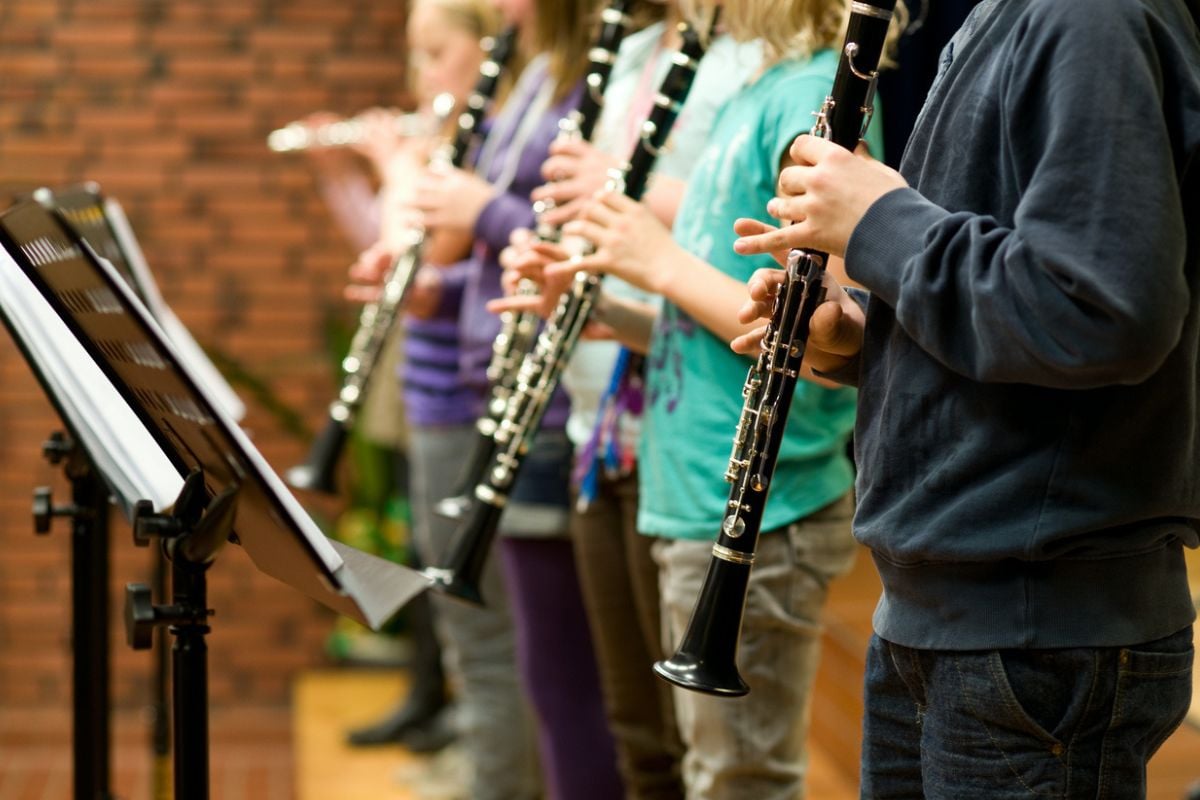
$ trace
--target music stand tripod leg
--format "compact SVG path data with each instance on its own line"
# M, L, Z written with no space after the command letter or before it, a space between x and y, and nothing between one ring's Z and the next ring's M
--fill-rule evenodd
M154 627L166 626L175 639L172 648L172 711L174 794L175 800L209 800L208 685L206 636L209 632L208 619L213 613L207 606L206 573L231 532L236 506L236 488L229 488L209 501L200 470L195 470L188 477L171 514L155 514L147 501L137 503L133 523L135 541L160 537L172 570L172 604L163 606L154 606L150 588L143 584L128 584L125 612L127 638L134 649L147 649L152 645Z
M61 432L54 432L43 445L43 455L53 466L61 463L72 486L72 504L63 506L54 506L49 487L39 487L34 490L33 514L36 534L48 534L53 517L70 517L72 521L72 558L73 783L75 800L110 800L113 796L109 790L111 741L110 716L110 654L108 636L108 595L109 561L107 516L108 510L108 490L94 470L85 452Z

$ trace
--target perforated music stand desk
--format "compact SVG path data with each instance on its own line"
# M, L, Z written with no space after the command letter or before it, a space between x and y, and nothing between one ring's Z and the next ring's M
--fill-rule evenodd
M208 614L203 575L219 546L211 541L213 530L244 548L258 568L345 615L376 629L430 583L421 574L324 537L244 434L200 386L146 310L121 277L61 220L34 201L25 201L0 216L0 240L13 262L59 317L140 422L180 477L189 476L174 513L189 535L175 537L174 606L155 608L155 614L174 612L193 590L199 605L185 606L186 616L171 627L176 636L174 693L176 744L175 779L177 800L202 800L208 796L207 723L207 668L203 653ZM139 464L109 460L109 468L135 473ZM198 496L205 514L181 516L179 507L192 508ZM67 403L55 397L55 406L87 407L78 397ZM129 484L108 478L109 485ZM126 511L134 498L124 497ZM28 358L34 350L21 346Z

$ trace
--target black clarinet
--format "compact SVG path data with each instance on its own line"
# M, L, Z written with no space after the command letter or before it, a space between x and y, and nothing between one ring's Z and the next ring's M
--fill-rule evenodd
M314 441L304 464L288 469L285 480L294 488L335 493L335 470L352 425L363 402L369 385L409 288L421 263L426 232L417 226L406 232L403 248L389 266L382 283L380 299L364 306L348 352L342 362L343 380L336 399L330 405L326 425ZM489 54L481 65L479 79L463 110L459 115L451 142L435 151L430 161L460 167L465 163L478 136L488 104L496 90L503 67L512 53L516 37L516 29L508 29L489 45L483 43ZM453 110L453 98L443 94L434 100L435 112L440 119L446 119Z
M785 282L778 293L756 363L751 367L743 389L744 404L734 440L732 457L725 478L733 485L710 565L691 619L677 653L653 667L658 675L677 686L713 695L740 696L750 691L736 668L736 654L750 576L766 501L806 346L811 317L824 298L822 280L828 254L809 250L793 250L788 257ZM823 104L812 132L850 150L857 146L871 118L877 73L896 0L852 2L850 19L832 91Z
M489 396L482 415L476 422L478 437L451 495L437 502L434 511L445 518L460 519L471 505L471 491L481 480L496 450L495 435L515 386L517 371L524 357L534 345L541 322L534 312L504 312L501 316L501 328L494 341L492 357L487 369ZM628 12L632 0L614 0L600 13L601 26L588 56L590 64L585 80L585 89L576 109L559 121L558 141L575 140L590 141L603 108L603 96L618 50L631 23ZM534 204L536 235L544 241L558 241L560 233L558 229L543 222L543 215L554 207L552 201L542 200ZM520 291L527 294L537 293L537 286L531 282L523 282Z
M435 588L469 602L482 603L478 583L505 504L556 387L600 293L601 275L579 272L569 292L564 294L555 313L538 337L536 347L525 357L518 371L516 384L494 437L496 451L482 480L474 487L474 498L458 529L449 559L443 566L425 570L435 581ZM682 26L683 45L675 57L627 164L613 175L608 188L638 201L644 193L651 171L686 99L706 44L690 26Z

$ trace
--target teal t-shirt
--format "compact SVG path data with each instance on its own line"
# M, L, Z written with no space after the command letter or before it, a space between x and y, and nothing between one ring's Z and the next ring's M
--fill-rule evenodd
M644 534L685 539L715 539L725 512L730 486L723 480L743 403L742 390L751 361L732 352L727 343L710 333L674 304L666 302L656 324L646 367L647 406L640 443L639 468L641 486L638 527ZM717 114L707 146L693 171L674 226L673 237L686 250L742 282L758 268L776 265L769 256L745 257L733 252L733 222L740 216L772 221L765 209L774 192L781 159L797 135L808 132L833 83L838 58L833 50L822 50L806 61L788 60L776 64L726 102ZM827 389L800 380L792 404L761 530L780 528L815 511L844 495L854 480L845 448L855 417L855 395L852 389ZM873 152L882 152L877 121L867 137Z

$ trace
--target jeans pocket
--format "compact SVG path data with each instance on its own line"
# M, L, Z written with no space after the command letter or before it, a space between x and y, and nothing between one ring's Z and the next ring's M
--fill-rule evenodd
M1118 657L1117 684L1111 731L1125 730L1133 738L1132 747L1142 749L1147 760L1185 718L1191 701L1194 654L1190 627L1173 635L1149 644L1120 649Z
M995 721L1019 736L1029 736L1048 745L1053 752L1062 747L1073 725L1085 709L1095 677L1096 664L1077 663L1068 666L1048 651L1007 650L990 652L987 657L998 713Z

